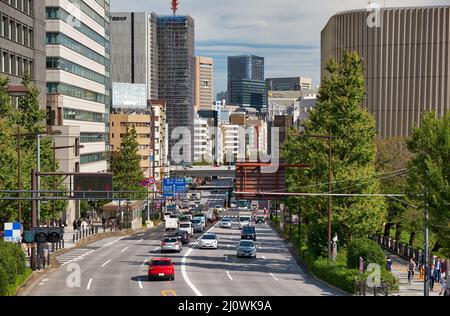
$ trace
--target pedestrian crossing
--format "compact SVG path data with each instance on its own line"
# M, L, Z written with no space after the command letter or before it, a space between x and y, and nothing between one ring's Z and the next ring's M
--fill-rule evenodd
M94 252L95 250L88 248L78 248L70 251L61 255L56 257L56 259L60 264L64 265L71 262L76 262L81 260L87 255L90 253Z

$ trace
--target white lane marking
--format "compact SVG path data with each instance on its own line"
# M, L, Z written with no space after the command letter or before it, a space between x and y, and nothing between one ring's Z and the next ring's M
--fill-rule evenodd
M120 252L122 253L128 249L130 247L127 247L125 248Z
M233 279L230 274L229 271L226 271L226 273L229 279L232 280L233 280Z
M270 273L271 276L277 281L278 281L278 278L275 277L273 273Z
M117 242L126 237L127 236L123 237L111 242L104 245L101 247L107 247Z
M103 267L104 267L113 259L109 259L109 260L105 262L102 266Z
M265 256L261 257L265 260L266 259Z
M144 266L148 260L149 259L145 259L141 266Z
M45 278L41 281L46 282L50 279L46 278Z
M93 279L91 278L88 283L87 288L87 290L90 290Z
M92 250L82 255L70 260L70 261L65 262L61 265L63 266L74 261L77 261L81 259L85 256L95 251L96 250ZM58 258L57 259L58 261Z
M159 247L157 247L153 250L156 251L161 248Z
M143 239L141 239L137 242L139 243L143 241Z
M44 282L41 282L37 285L41 286L44 285Z
M143 289L143 287L141 279L140 278L138 282L140 289Z
M190 280L187 274L186 269L186 260L187 258L193 250L198 243L199 242L196 242L183 257L181 263L181 268L182 276L184 280L187 284L194 292L197 296L203 296L203 295L194 285ZM205 234L213 230L218 224L217 222L215 225L208 230ZM200 240L203 236L204 234L198 239Z

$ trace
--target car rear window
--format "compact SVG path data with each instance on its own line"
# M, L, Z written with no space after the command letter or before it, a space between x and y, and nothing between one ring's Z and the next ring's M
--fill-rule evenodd
M179 241L176 239L178 238L167 238L162 242L171 243Z
M166 260L154 260L151 262L151 266L170 266L170 261Z
M194 224L198 224L202 222L201 221L200 219L197 219L193 221Z
M183 228L188 228L191 226L188 224L180 224L180 227Z
M250 221L250 217L241 217L240 220L242 222L246 221Z
M216 236L214 235L205 235L201 238L203 239L210 240L216 239Z

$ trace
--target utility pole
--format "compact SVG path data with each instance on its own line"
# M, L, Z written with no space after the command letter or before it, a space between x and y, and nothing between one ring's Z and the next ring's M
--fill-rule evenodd
M18 200L18 217L19 223L22 223L22 212L21 193L21 164L20 145L20 140L21 136L20 131L20 126L18 126L17 129L17 147L18 167L18 175L17 173L18 179L18 188L19 192L18 195L19 199Z
M331 259L331 237L332 231L331 233L332 228L331 224L332 218L332 199L331 195L332 191L332 150L331 137L332 139L331 133L331 127L329 130L328 136L329 154L328 152L329 168L329 175L328 179L329 183L328 207L328 265Z
M428 205L428 178L429 174L428 171L425 171L425 192L426 206L424 212L425 212L424 233L424 262L425 266L424 287L424 296L429 296L429 290L430 292L429 283L429 278L430 268L428 264L429 260L429 241L428 222L429 218Z
M40 154L41 134L38 134L37 137L37 164L36 183L36 187L37 191L38 191L36 195L37 197L36 203L37 209L36 207L37 213L37 226L40 227L40 179L40 174L39 176L40 170Z

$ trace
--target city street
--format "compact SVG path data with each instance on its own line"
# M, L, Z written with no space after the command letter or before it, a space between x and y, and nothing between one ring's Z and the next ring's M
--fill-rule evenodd
M56 271L43 275L21 294L24 295L54 295L97 296L101 295L114 296L120 295L141 296L193 296L197 295L210 296L260 296L337 295L337 293L305 275L287 249L285 244L267 224L256 224L258 250L256 259L236 258L236 246L240 237L240 231L235 221L232 229L224 229L210 225L207 229L219 236L219 249L198 249L195 244L198 235L192 238L190 245L185 245L181 254L160 254L160 241L165 233L162 226L146 235L137 235L120 238L109 238L69 252L58 258L62 264ZM175 281L147 281L147 262L153 257L171 257L176 266ZM79 265L81 274L80 287L70 287L66 281L73 282L73 264Z

